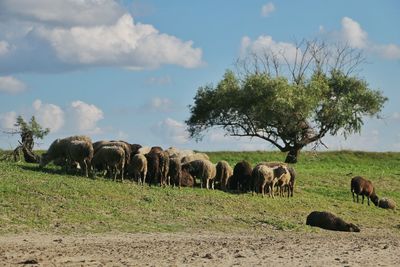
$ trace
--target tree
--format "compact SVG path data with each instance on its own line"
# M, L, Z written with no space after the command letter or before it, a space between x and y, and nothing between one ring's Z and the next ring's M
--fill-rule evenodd
M364 61L361 53L346 45L327 46L325 43L317 41L304 41L296 46L295 54L290 59L284 51L265 51L261 54L254 54L238 60L236 73L228 69L217 86L207 85L199 88L194 99L194 104L190 106L191 117L186 121L191 138L201 139L205 131L213 127L221 127L229 136L243 136L260 138L270 143L283 152L287 152L286 163L296 163L299 151L309 144L323 145L322 138L327 134L335 135L342 134L345 138L351 133L360 133L365 116L375 116L379 118L379 114L387 100L380 91L371 89L365 80L353 74Z
M13 125L18 129L9 133L12 134L19 134L21 138L20 144L14 151L14 160L16 160L19 156L20 151L22 151L24 156L25 161L31 163L36 163L39 161L39 157L33 153L34 143L34 139L43 139L50 131L49 127L44 129L40 125L36 120L34 116L32 116L29 122L25 122L22 116L18 116L15 124Z

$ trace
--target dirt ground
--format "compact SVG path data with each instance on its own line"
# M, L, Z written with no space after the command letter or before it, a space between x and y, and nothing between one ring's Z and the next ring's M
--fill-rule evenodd
M247 233L243 234L197 233L145 233L133 234L117 233L82 235L63 235L30 233L21 235L10 235L0 236L0 265L35 266L362 266L400 266L400 242L398 234L384 233L377 229L368 229L360 233L346 233L326 231L323 230L311 233L304 233L270 230L262 234Z

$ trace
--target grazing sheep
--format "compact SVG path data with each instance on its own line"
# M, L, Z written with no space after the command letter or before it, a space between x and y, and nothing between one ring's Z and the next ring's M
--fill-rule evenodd
M139 144L130 144L131 150L131 157L133 157L133 155L139 154L139 150L143 147Z
M209 160L209 158L207 154L203 153L196 153L182 157L181 162L183 164L193 161L198 160Z
M139 154L141 154L145 155L149 153L151 148L147 146L143 147L141 147L138 151Z
M125 151L121 146L103 146L97 150L93 157L92 161L92 165L96 168L101 169L109 169L109 175L113 176L114 181L116 181L117 174L120 173L122 182L124 177L125 155Z
M191 174L194 178L199 178L201 181L201 187L206 187L206 189L210 189L210 181L211 183L211 188L214 189L214 180L216 173L216 168L214 164L210 161L208 160L195 160L190 162L189 162L182 165L182 171L184 170Z
M163 151L163 149L159 146L155 146L151 147L149 154L150 153L159 153Z
M161 172L160 181L160 186L170 185L170 180L168 175L169 169L169 163L170 159L168 153L164 151L162 151L159 153L160 163L160 174Z
M313 211L307 217L306 221L306 225L318 227L328 230L338 231L355 232L360 232L360 229L355 225L354 224L345 222L344 220L329 212L325 212Z
M396 204L393 200L386 198L381 198L383 199L379 199L378 206L379 207L385 209L395 209L396 205Z
M368 201L368 205L370 205L370 198L377 207L379 200L378 196L375 193L375 191L374 187L370 181L360 176L356 176L351 179L351 190L353 198L353 202L355 202L354 194L358 195L357 196L357 204L359 201L359 195L362 195L362 205L364 201L364 196L366 196Z
M165 150L169 155L170 158L178 158L180 161L183 157L187 156L195 154L196 153L192 150L183 150L173 147L171 147L166 150Z
M233 170L233 174L228 184L228 189L233 190L237 190L243 192L248 192L246 191L253 189L252 172L253 168L252 170L251 164L247 161L243 160L244 161L239 162L235 165Z
M124 141L98 141L93 144L94 152L95 155L99 149L104 146L118 146L124 149L125 157L125 165L127 166L130 164L130 160L131 154L132 153L130 144Z
M283 179L277 183L277 184L279 191L281 191L282 188L282 193L279 194L283 195L283 191L288 188L288 196L294 197L293 196L294 189L296 174L295 170L291 165L290 167L287 163L277 162L263 162L259 164L263 164L270 167L282 166L285 167L288 171L290 176L289 181L287 176L281 178Z
M253 170L252 175L254 183L254 187L256 192L259 190L262 194L263 198L264 197L265 191L265 186L267 186L269 192L269 196L273 198L274 198L274 187L277 182L282 180L282 178L287 172L286 167L278 165L279 166L272 167L262 164L257 164Z
M147 173L146 180L148 183L150 185L158 183L161 179L160 160L160 154L158 153L149 153L145 155L145 156L147 160Z
M89 175L89 170L91 170L91 161L93 157L93 151L94 153L93 147L91 142L80 140L73 140L68 144L67 149L67 151L68 159L70 163L74 162L78 162L82 169L82 170L86 177L90 176Z
M221 160L223 161L219 161L216 165L216 175L215 180L220 183L221 187L221 189L225 191L226 189L230 178L233 174L233 170L232 168L227 161Z
M135 179L138 183L143 185L145 183L145 179L147 174L147 160L145 156L141 154L137 154L132 157L130 165L128 167L128 172L133 178L134 181Z
M180 159L175 157L171 157L169 161L169 171L168 176L172 185L181 187L181 176L182 171Z
M72 136L65 138L61 139L57 139L54 141L52 143L48 149L46 153L42 154L39 165L40 167L44 167L45 166L52 161L61 158L68 159L68 146L71 141L78 140L85 141L89 143L92 143L90 138L86 136ZM66 167L67 169L69 164L67 164Z

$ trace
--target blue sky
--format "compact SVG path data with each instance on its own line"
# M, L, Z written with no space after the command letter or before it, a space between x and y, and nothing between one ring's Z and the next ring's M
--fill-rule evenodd
M45 148L56 138L77 134L88 134L93 140L108 139L121 139L144 145L174 146L202 150L245 150L274 149L262 140L226 137L221 130L211 130L200 143L187 138L184 121L189 117L188 105L193 104L193 98L199 86L218 83L226 69L232 68L235 61L244 50L253 51L260 47L272 49L291 48L296 40L322 38L335 42L345 42L355 48L362 50L367 60L358 75L366 79L372 88L382 90L389 99L382 113L384 120L366 118L361 135L350 136L346 141L343 137L325 137L324 142L331 150L344 149L379 151L400 151L400 32L399 1L311 1L194 1L172 0L168 1L54 0L0 0L0 127L1 131L10 130L18 114L28 118L34 114L43 126L51 128L51 132L41 143L40 148ZM16 145L16 138L0 133L0 148L10 148Z

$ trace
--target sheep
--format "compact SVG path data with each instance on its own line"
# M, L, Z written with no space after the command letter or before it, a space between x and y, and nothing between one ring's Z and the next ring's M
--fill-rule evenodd
M138 149L138 153L141 154L145 155L149 153L151 148L147 146L143 147L142 147Z
M233 174L230 180L229 178L228 189L232 190L245 191L246 191L252 188L253 187L252 176L252 169L251 165L248 161L242 160L244 161L239 162L234 166L233 173Z
M162 151L159 153L160 163L160 186L170 185L170 180L168 175L169 169L169 161L170 161L168 153L164 151Z
M114 181L116 181L117 174L120 173L122 182L124 177L125 155L125 151L122 147L113 145L111 146L103 146L97 150L93 157L92 161L92 165L97 168L104 168L109 169L110 177L113 173L114 177Z
M145 156L147 160L147 172L146 181L150 184L148 185L155 184L161 180L160 162L160 155L157 153L146 153Z
M205 186L207 190L208 189L210 188L210 181L211 183L211 188L214 189L214 180L216 173L216 168L214 164L208 160L196 160L189 162L182 165L182 171L184 170L188 172L195 178L199 178L201 181L201 187Z
M139 150L143 147L139 144L130 144L131 150L131 157L135 156L133 155L139 154Z
M173 147L171 147L166 150L165 150L169 155L170 158L178 158L180 161L183 157L188 156L195 154L196 153L192 150L183 150Z
M155 146L151 147L149 154L150 153L159 153L163 151L163 149L159 146Z
M181 187L181 176L182 171L180 159L176 157L171 157L169 161L169 169L168 176L172 185Z
M79 140L84 141L90 143L92 143L90 138L86 136L72 136L65 138L61 139L57 139L54 141L52 143L48 149L46 153L42 154L39 165L41 168L45 166L52 161L61 158L68 159L68 151L67 149L70 142L75 140ZM67 169L69 164L66 164L66 169Z
M354 193L355 194L357 195L357 204L359 201L359 195L362 195L362 205L364 201L364 196L366 196L368 201L368 205L370 205L370 198L376 207L377 206L379 202L379 198L378 197L375 193L375 191L374 187L370 181L360 176L356 176L351 179L351 189L353 200L354 203L355 201Z
M146 176L147 174L147 160L145 156L141 154L137 154L132 157L130 165L128 167L128 174L132 174L133 180L135 180L140 184L144 185Z
M221 189L225 191L230 178L233 174L233 170L232 168L227 161L221 160L223 161L219 161L216 165L216 175L215 180L220 183L221 187Z
M195 180L192 175L188 172L182 169L179 182L179 186L186 187L193 187L195 184Z
M355 232L360 232L360 231L359 227L351 223L348 223L344 221L344 220L329 212L325 212L313 211L307 217L306 221L306 225L318 227L328 230L338 231Z
M386 198L381 198L383 199L379 199L378 206L379 207L385 209L395 209L396 205L396 204L393 200Z
M96 154L97 150L104 146L118 146L124 149L125 155L125 162L126 166L128 166L130 162L130 158L131 154L132 153L130 144L124 141L118 141L112 140L114 141L99 141L94 143L93 146L94 150L94 154Z
M265 188L266 184L269 190L269 196L273 198L274 198L274 190L273 190L276 183L281 180L283 176L287 173L286 167L278 165L279 166L272 167L262 164L257 164L253 170L252 175L254 183L254 189L256 189L257 187L256 193L259 189L261 191L263 198L264 196L265 192Z
M209 160L209 158L207 154L203 153L196 153L182 157L181 162L183 164L193 161L198 160Z
M91 170L91 161L93 157L93 151L94 153L93 147L91 142L89 142L81 140L73 140L68 144L67 149L68 158L69 162L78 162L82 169L82 170L87 178L89 175L89 170Z
M291 166L285 163L279 162L262 162L259 164L263 164L270 167L282 166L286 168L287 169L289 173L287 174L290 176L286 176L282 177L280 181L279 180L277 184L279 191L280 195L284 195L283 194L284 189L288 189L288 198L289 196L293 197L294 188L296 175L295 169Z

